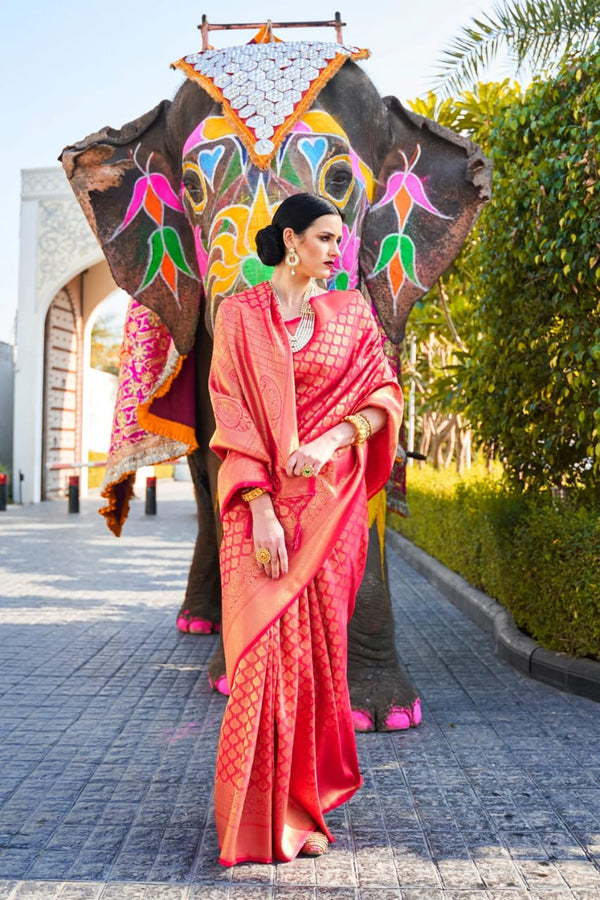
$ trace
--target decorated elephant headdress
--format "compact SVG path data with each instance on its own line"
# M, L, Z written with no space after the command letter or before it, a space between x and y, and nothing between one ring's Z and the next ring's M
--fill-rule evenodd
M194 404L190 399L192 349L207 343L220 300L270 276L256 254L253 235L270 221L279 201L293 193L306 190L326 196L338 207L344 219L341 261L328 287L363 287L371 298L388 356L395 360L410 309L454 259L490 192L490 164L472 142L404 109L395 98L382 98L357 62L369 52L334 42L268 40L264 30L248 45L194 53L173 64L187 76L176 97L119 130L108 128L64 150L61 158L71 184L101 244L117 283L133 298L123 349L121 382L106 495L118 507L113 488L139 465L182 455L195 447Z

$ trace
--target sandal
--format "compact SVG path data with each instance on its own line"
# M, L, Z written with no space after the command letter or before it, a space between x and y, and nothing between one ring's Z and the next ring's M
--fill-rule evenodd
M320 856L327 852L329 844L328 838L322 833L318 831L315 831L308 835L301 848L300 853L305 856L316 857Z

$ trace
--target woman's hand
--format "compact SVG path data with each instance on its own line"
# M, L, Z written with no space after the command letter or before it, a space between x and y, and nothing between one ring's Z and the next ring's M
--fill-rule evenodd
M355 433L354 426L346 422L341 422L313 441L302 445L288 458L285 469L287 476L301 476L303 468L307 466L312 467L312 473L315 477L331 458L338 448L351 444Z
M316 476L331 458L336 449L349 446L354 443L357 433L355 426L349 422L341 421L318 438L301 446L288 458L285 469L287 476L299 476L303 474L302 470L306 466L312 467L312 474ZM376 407L367 407L360 410L360 414L369 421L371 428L371 433L375 434L385 426L387 419L387 413L383 409Z
M266 575L271 578L276 579L288 572L288 559L284 531L275 513L270 494L264 493L249 503L253 521L253 537L255 554L260 549L267 549L271 555L270 562L262 564Z

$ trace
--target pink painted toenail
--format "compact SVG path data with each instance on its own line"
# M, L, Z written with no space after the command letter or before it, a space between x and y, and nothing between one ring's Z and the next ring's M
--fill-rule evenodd
M411 724L411 718L409 710L405 708L392 707L390 713L386 719L384 731L406 730L410 728Z
M213 625L211 621L193 617L189 623L189 632L195 634L211 634L213 630Z
M228 683L226 675L222 675L214 684L214 688L220 693L226 696L229 696L230 692Z
M188 633L188 620L186 616L182 615L177 618L176 623L177 628L180 632L184 633Z
M352 710L352 718L354 731L363 733L364 732L370 732L374 730L374 727L372 718L368 712L364 710Z
M411 723L413 726L417 726L421 723L422 719L422 713L420 700L418 697L414 702L412 709Z

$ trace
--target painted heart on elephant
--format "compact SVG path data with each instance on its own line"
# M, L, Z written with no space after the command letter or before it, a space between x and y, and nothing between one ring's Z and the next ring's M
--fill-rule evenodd
M165 101L148 114L118 130L108 128L64 150L61 158L72 186L101 243L117 283L132 297L122 356L121 380L105 491L107 523L118 535L125 519L136 467L188 454L198 503L199 531L185 599L177 621L181 630L196 632L219 630L218 526L214 517L217 461L207 448L214 426L207 389L214 315L222 298L268 278L271 271L258 261L253 235L269 222L282 199L301 190L329 197L343 215L342 257L327 287L360 287L370 296L386 353L399 377L399 348L410 309L454 259L490 192L490 164L471 142L404 109L395 98L382 98L356 62L368 54L356 48L323 42L264 42L264 31L247 45L189 55L175 64L187 77L172 103ZM371 541L367 569L349 629L349 678L356 727L365 730L407 727L420 721L416 693L401 671L397 660L383 544L385 496L371 501ZM403 504L402 466L396 468L389 502L398 510ZM211 665L212 682L221 685L225 665L219 652Z
M251 161L240 138L231 134L231 127L223 116L211 117L201 123L184 145L183 166L184 204L194 232L196 251L205 297L210 298L210 325L220 300L229 294L244 289L269 277L271 270L259 261L254 244L254 234L270 221L279 202L294 192L307 189L327 197L344 212L341 268L335 279L338 286L356 286L358 282L358 243L357 238L374 186L373 176L354 154L345 135L330 115L319 111L310 111L299 120L278 151L272 167L263 172Z

